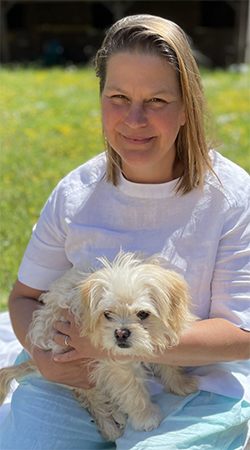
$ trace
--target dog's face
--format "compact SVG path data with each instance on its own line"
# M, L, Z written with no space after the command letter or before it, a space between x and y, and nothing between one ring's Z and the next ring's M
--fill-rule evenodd
M185 331L190 322L189 317L189 299L187 286L184 280L174 272L166 270L155 264L139 262L133 264L123 259L121 263L108 265L90 276L81 286L82 294L82 303L84 322L82 328L82 335L88 335L94 345L101 345L115 354L145 356L153 354L156 347L162 351L167 347L178 344L180 334Z
M157 310L151 298L146 286L138 292L134 292L125 296L115 290L106 292L103 296L96 311L96 315L97 321L93 331L92 340L100 343L105 348L112 351L112 354L148 355L153 353L155 346L162 347L166 347L167 341L164 335L166 331L166 327Z

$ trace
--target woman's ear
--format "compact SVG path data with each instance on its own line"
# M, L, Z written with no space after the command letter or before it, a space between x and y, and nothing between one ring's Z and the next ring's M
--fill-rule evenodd
M183 105L183 109L181 113L181 117L180 124L181 126L185 125L186 121L186 113Z

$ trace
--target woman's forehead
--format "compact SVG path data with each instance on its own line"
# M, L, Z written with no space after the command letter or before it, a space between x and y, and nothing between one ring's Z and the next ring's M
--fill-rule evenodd
M106 78L105 89L114 89L118 90L135 86L142 89L147 88L157 94L163 93L176 94L177 90L179 93L179 87L178 78L175 69L165 60L157 55L146 54L137 52L133 53L129 52L119 52L112 56L108 61Z

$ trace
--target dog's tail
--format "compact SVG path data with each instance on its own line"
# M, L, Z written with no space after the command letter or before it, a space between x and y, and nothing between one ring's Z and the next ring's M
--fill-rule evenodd
M35 364L32 360L28 360L18 365L9 366L4 368L0 370L0 407L3 403L5 398L9 392L11 387L11 382L16 378L21 378L26 375L30 373L35 372L38 370L36 365Z

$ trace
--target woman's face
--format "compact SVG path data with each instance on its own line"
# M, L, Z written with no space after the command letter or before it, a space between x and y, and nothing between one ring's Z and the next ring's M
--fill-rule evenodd
M102 107L103 129L108 142L121 158L123 173L128 180L139 183L161 183L173 180L181 175L183 166L175 161L176 151L175 141L180 128L185 122L185 114L180 91L176 74L174 69L160 57L141 53L120 52L111 57L108 63L106 80L102 96Z

